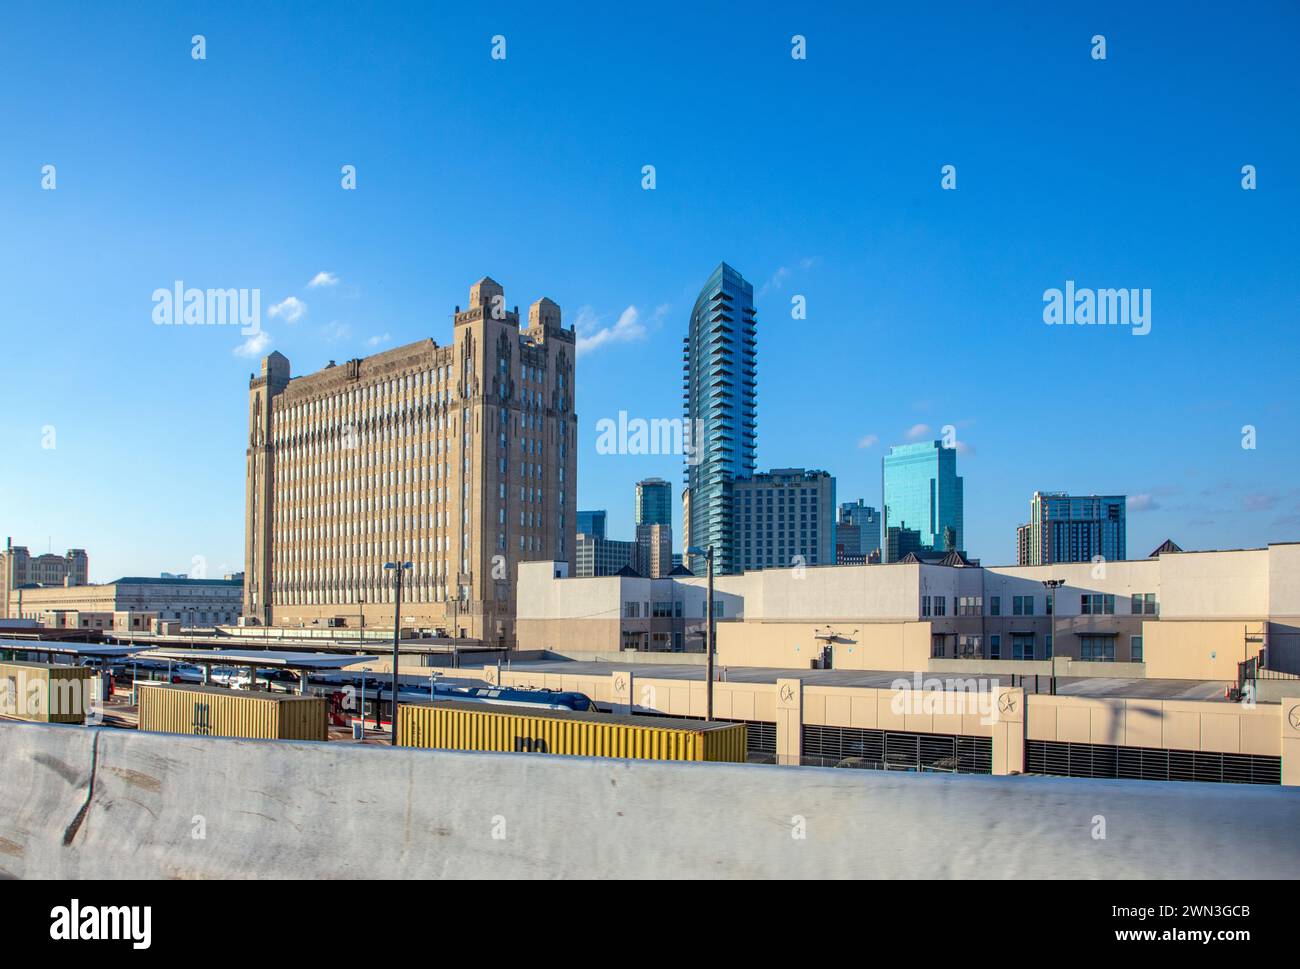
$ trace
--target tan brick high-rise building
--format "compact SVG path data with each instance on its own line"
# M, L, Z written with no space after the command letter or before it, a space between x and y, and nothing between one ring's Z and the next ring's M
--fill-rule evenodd
M533 303L523 328L517 310L506 310L502 286L486 277L472 287L467 309L456 308L452 344L421 341L292 379L287 358L272 352L249 382L249 445L247 451L245 617L277 625L334 624L393 627L393 580L385 562L412 562L403 582L402 625L437 627L475 639L513 644L517 563L538 560L575 563L577 417L574 408L575 333L562 327L560 307L547 298Z

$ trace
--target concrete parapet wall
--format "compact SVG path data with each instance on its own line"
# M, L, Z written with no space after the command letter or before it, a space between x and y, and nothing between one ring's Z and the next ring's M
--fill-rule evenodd
M32 878L655 877L1013 877L1295 877L1300 871L1300 794L1284 788L1196 784L911 774L848 770L634 762L521 754L460 753L325 743L296 743L153 735L128 731L0 723L0 875ZM1106 838L1093 838L1103 816Z

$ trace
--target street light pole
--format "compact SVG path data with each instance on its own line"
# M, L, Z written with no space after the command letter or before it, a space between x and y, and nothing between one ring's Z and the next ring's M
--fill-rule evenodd
M1052 696L1056 691L1056 684L1054 660L1057 643L1055 632L1057 624L1056 606L1055 599L1056 590L1064 583L1064 579L1048 579L1041 581L1047 591L1047 598L1048 610L1051 617L1049 625L1052 650L1052 656L1047 658L1053 661L1053 668L1049 678L1049 686Z
M394 570L395 612L393 640L392 674L391 745L398 745L398 675L400 632L400 618L403 571L412 569L412 562L387 562L383 568Z
M716 632L714 606L714 548L711 544L707 549L692 547L687 549L688 554L705 556L707 565L707 590L706 613L707 640L706 647L706 721L713 721L715 636Z

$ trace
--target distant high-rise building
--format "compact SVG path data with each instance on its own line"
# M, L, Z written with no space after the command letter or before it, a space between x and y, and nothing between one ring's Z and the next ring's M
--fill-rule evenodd
M595 510L583 511L579 510L576 514L576 532L599 538L606 538L607 513L605 510Z
M828 472L799 469L774 469L768 472L734 480L733 507L733 537L736 571L836 564L835 501L835 480Z
M672 571L672 549L673 545L672 526L672 485L667 481L656 477L642 480L636 486L635 522L638 557L635 567L643 576L654 578L666 576Z
M884 561L889 562L897 562L911 553L919 554L933 550L922 543L919 531L909 528L897 526L892 526L886 529L885 538L883 549Z
M715 570L722 574L739 571L733 526L733 480L752 475L756 467L756 324L752 285L724 262L715 269L703 287L692 310L687 337L683 340L685 413L692 448L687 457L685 507L690 508L685 530L690 547L714 548ZM687 566L699 575L705 568L702 556L687 556Z
M836 528L836 564L863 564L869 561L872 552L878 552L881 548L881 518L879 510L865 504L863 498L854 502L840 503Z
M943 552L950 543L955 550L964 551L963 479L956 473L956 448L945 447L939 440L892 447L882 461L882 488L883 496L882 533L885 537L884 562L897 561L890 548L888 528L917 530L922 550Z
M672 487L669 482L657 477L645 479L636 484L635 525L672 525Z
M68 549L64 555L49 554L31 555L27 546L13 546L11 539L7 539L4 551L0 553L0 610L0 618L9 618L9 592L25 585L56 586L83 586L89 584L88 557L84 549Z
M1061 492L1035 492L1031 500L1030 521L1017 529L1018 565L1042 565L1066 562L1088 562L1099 556L1106 561L1123 561L1126 557L1126 497L1121 495L1101 496L1074 496Z

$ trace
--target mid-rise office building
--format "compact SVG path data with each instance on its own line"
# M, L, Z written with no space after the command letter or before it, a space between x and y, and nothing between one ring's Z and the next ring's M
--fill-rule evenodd
M835 564L835 479L825 471L786 468L735 479L733 485L733 542L740 571L785 567Z
M940 440L891 447L882 462L884 562L898 561L890 547L888 529L916 530L922 549L930 551L965 551L964 538L963 480L957 473L955 448L944 447Z
M1017 529L1018 565L1040 565L1067 562L1087 562L1099 557L1107 561L1120 561L1126 559L1126 497L1121 495L1101 496L1072 496L1062 492L1035 492L1031 500L1030 521Z
M595 577L616 575L625 568L637 571L638 551L637 542L614 540L599 536L579 533L575 537L575 577Z
M578 533L592 537L605 538L607 525L607 512L603 510L594 510L584 511L580 510L576 514L576 529Z
M733 480L752 475L756 468L756 312L753 305L753 287L733 268L722 262L709 277L695 303L683 343L685 416L692 440L686 463L686 487L683 498L687 547L714 548L715 571L726 574L740 569L735 546ZM699 575L705 570L704 557L687 555L687 567Z
M574 409L575 334L561 325L560 307L547 298L531 304L525 326L517 308L507 310L502 286L486 277L472 286L468 308L455 307L452 343L441 345L427 339L292 379L289 361L277 352L263 359L262 372L250 379L247 479L245 614L256 622L283 625L365 622L367 627L393 624L394 575L385 563L412 563L404 573L402 625L442 628L460 636L507 645L513 642L514 586L519 562L543 560L575 564L577 418Z
M21 618L8 612L10 598L8 593L22 586L83 586L89 583L87 551L78 548L70 549L63 555L49 554L31 555L27 547L13 545L11 539L6 539L5 549L0 555L0 589L3 593L3 610L0 614L0 618Z

